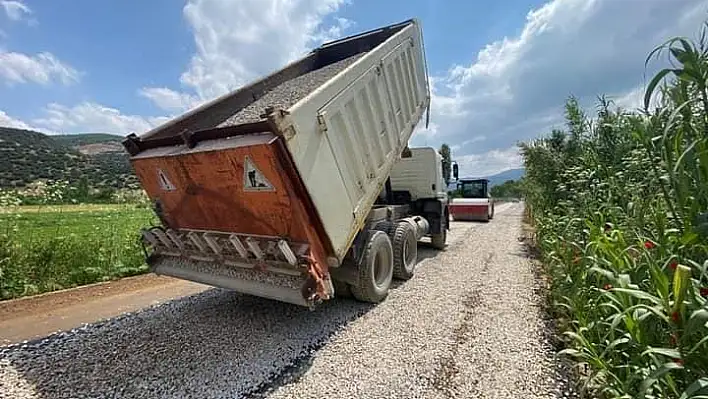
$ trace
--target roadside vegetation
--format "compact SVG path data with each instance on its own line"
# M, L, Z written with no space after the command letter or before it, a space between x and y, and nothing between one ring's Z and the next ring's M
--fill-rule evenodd
M83 285L147 272L137 234L140 229L152 223L153 214L148 207L141 191L128 190L114 191L110 197L101 190L90 189L80 184L76 186L61 181L57 182L38 182L22 190L0 190L0 300L14 298ZM105 202L102 204L89 204L85 200Z
M708 398L708 143L708 47L704 35L699 42L675 38L658 47L648 58L648 63L656 56L668 56L673 67L659 72L647 85L643 109L631 112L614 107L611 102L600 97L594 118L587 117L572 97L566 104L566 130L553 130L548 136L520 145L526 169L524 187L528 216L535 229L535 244L550 280L552 308L560 330L564 333L566 349L560 352L576 361L583 390L603 398Z
M523 189L522 184L523 178L518 180L508 180L501 184L491 187L490 191L490 195L494 198L521 198L523 195Z

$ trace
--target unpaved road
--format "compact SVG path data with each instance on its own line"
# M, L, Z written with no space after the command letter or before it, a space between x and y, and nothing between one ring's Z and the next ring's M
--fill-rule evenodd
M454 223L447 250L440 252L421 247L418 274L410 281L397 285L384 303L374 306L347 300L331 301L313 311L290 305L213 289L26 344L0 347L0 398L122 397L193 398L232 397L315 398L324 397L411 398L448 398L452 397L517 398L561 397L562 385L546 337L543 315L532 269L518 240L522 208L519 203L498 206L495 219L489 223Z
M91 323L116 316L123 313L139 310L152 305L156 305L173 299L200 292L208 288L207 286L163 276L148 274L104 283L8 301L0 302L0 346L43 337L55 332L74 329L85 323Z

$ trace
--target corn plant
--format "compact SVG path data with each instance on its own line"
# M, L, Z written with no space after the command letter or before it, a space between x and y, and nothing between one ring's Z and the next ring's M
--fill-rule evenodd
M566 348L560 353L576 361L582 391L604 398L708 398L708 51L704 33L697 42L682 38L668 40L651 53L646 61L667 53L672 67L660 70L648 84L643 109L634 113L620 109L604 98L599 98L596 117L591 122L572 97L566 104L567 130L555 130L549 135L520 145L526 169L524 188L529 214L536 230L536 242L551 282L551 297L554 315L566 339Z

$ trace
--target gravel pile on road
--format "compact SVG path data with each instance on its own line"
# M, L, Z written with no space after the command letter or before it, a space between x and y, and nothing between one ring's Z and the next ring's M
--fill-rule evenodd
M375 306L344 300L331 301L312 312L304 308L215 289L166 304L26 344L0 348L0 398L173 398L262 397L285 398L323 397L430 398L468 397L483 398L540 398L563 397L565 386L552 359L551 348L545 336L540 300L534 289L534 275L517 240L521 207L514 204L506 210L499 209L490 224L456 224L445 253L422 248L417 276L394 289L385 303Z
M223 127L252 122L256 122L262 119L260 115L264 113L265 108L271 106L277 109L287 109L309 94L364 55L366 53L361 53L310 72L285 82L274 88L260 98L219 124L218 127Z

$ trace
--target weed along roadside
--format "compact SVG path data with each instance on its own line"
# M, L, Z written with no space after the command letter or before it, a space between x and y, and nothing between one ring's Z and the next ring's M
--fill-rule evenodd
M643 113L620 110L601 98L595 121L592 125L573 97L566 104L566 130L521 145L526 172L524 187L530 220L535 230L535 247L549 277L552 308L566 348L560 353L576 362L581 389L599 397L708 398L708 211L708 93L705 80L697 81L692 76L706 76L708 65L705 43L673 40L656 50L672 55L675 69L660 71L647 87ZM661 90L664 101L652 105Z
M11 299L99 282L144 273L148 271L135 231L150 223L153 217L151 210L132 204L117 205L87 205L23 206L4 207L0 215L0 223L3 227L0 234L0 299Z

